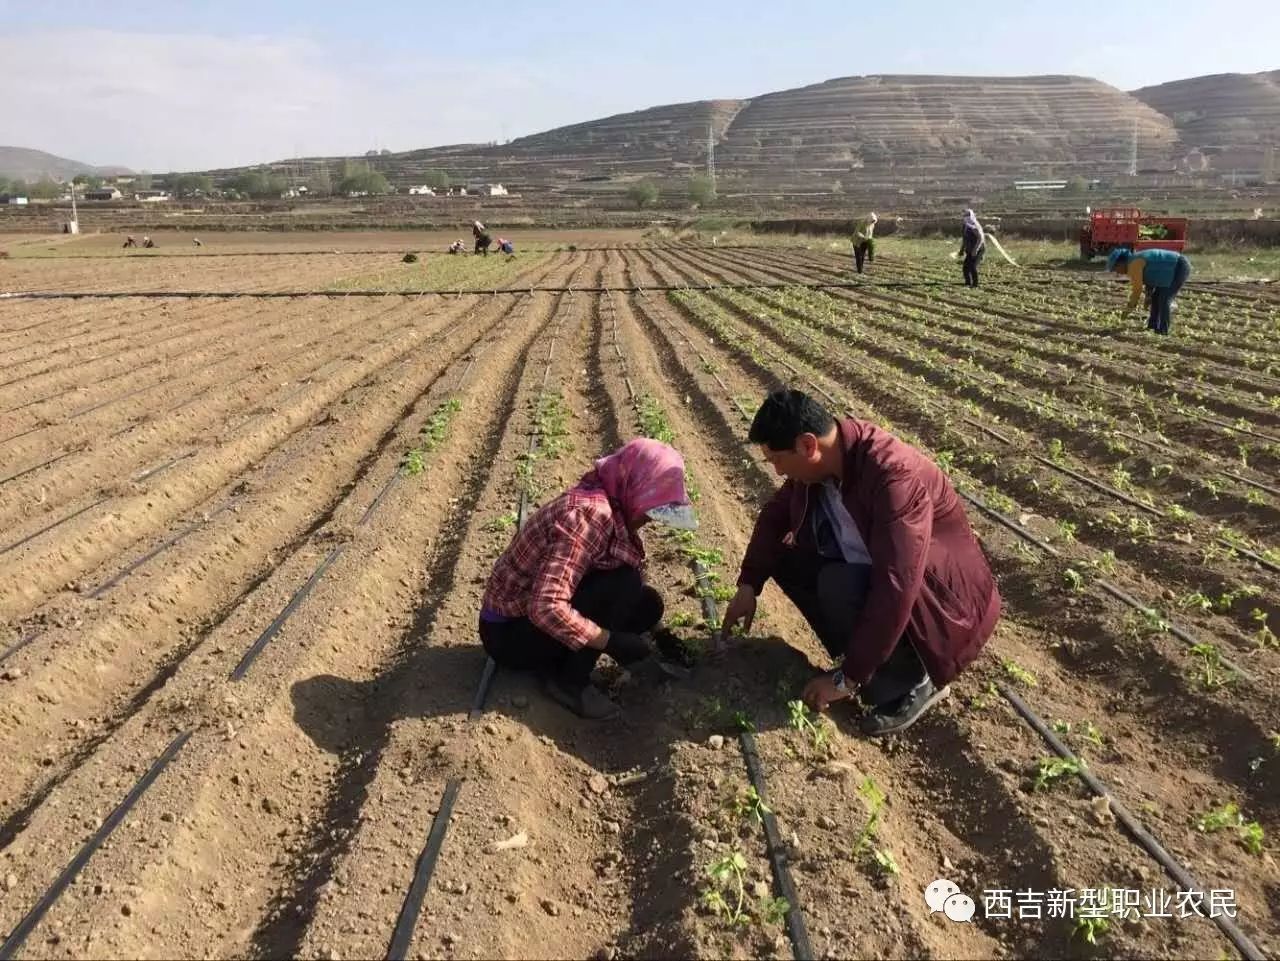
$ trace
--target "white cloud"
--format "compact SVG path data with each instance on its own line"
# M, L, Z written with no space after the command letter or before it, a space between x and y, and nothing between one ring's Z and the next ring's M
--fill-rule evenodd
M360 153L372 147L404 149L475 139L496 139L505 123L514 134L531 130L514 105L540 100L553 105L554 81L540 70L515 67L477 74L473 59L434 58L393 66L364 61L360 51L333 50L307 40L84 30L0 36L0 84L8 93L0 142L41 149L95 164L121 164L158 171L238 165L306 154Z

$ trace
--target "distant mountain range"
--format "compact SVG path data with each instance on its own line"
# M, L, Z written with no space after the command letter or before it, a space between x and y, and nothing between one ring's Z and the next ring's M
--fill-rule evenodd
M0 177L30 181L37 181L46 177L57 180L66 180L83 173L101 176L112 176L133 173L129 168L117 166L97 166L61 157L39 150L9 146L0 146Z
M463 144L361 158L401 187L422 182L427 170L444 169L455 180L486 181L559 194L561 202L584 204L642 178L678 185L706 167L712 144L720 191L748 196L838 194L848 189L893 191L906 188L962 197L977 188L1007 186L1013 179L1109 178L1128 172L1136 142L1140 171L1277 176L1280 135L1280 71L1197 77L1126 92L1096 80L1077 76L983 77L904 75L852 76L744 99L699 101L655 107L562 127L500 144ZM120 171L124 168L96 168L32 150L0 147L0 173L27 177ZM324 169L339 177L346 157L317 157L265 164L300 182ZM208 171L219 179L246 168Z

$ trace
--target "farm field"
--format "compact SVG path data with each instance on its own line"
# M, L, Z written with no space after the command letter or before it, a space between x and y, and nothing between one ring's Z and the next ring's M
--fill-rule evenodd
M1116 318L1127 286L1095 274L991 267L984 290L960 287L956 265L887 244L868 274L851 279L847 256L821 248L644 246L634 234L516 257L398 259L411 245L354 240L264 241L219 258L15 257L0 262L0 291L111 295L0 301L0 940L0 957L792 957L1213 957L1279 953L1280 698L1280 293L1244 282L1196 282L1182 294L1170 339ZM936 710L902 737L866 741L846 707L817 720L788 705L827 656L796 611L770 585L750 636L720 659L697 656L776 476L744 436L761 396L787 382L917 443L951 473L999 579L1006 612L985 653ZM602 669L625 712L618 721L585 725L545 699L529 677L487 669L474 627L486 575L523 514L576 480L600 454L641 433L672 441L684 454L702 525L693 539L647 532L651 579L667 600L666 621L691 650L689 678L657 682ZM1237 944L1209 918L1114 913L1019 918L1019 892L1188 889L1231 891ZM979 903L973 924L955 924L924 906L923 888L946 876ZM1171 873L1116 820L1128 812L1183 866ZM991 890L1012 897L1012 918L984 905Z

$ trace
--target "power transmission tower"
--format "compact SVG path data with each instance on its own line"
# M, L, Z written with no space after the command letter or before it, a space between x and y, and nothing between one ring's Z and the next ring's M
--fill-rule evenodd
M712 191L714 192L716 187L716 177L714 147L714 136L713 125L709 123L708 133L707 171L711 184Z

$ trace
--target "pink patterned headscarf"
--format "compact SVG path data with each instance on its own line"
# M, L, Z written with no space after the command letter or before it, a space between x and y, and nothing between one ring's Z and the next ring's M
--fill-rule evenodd
M595 469L583 476L578 486L582 488L601 488L620 509L628 522L637 520L653 509L673 504L688 505L689 501L685 487L683 457L669 444L646 438L640 438L628 442L616 451L595 461Z

